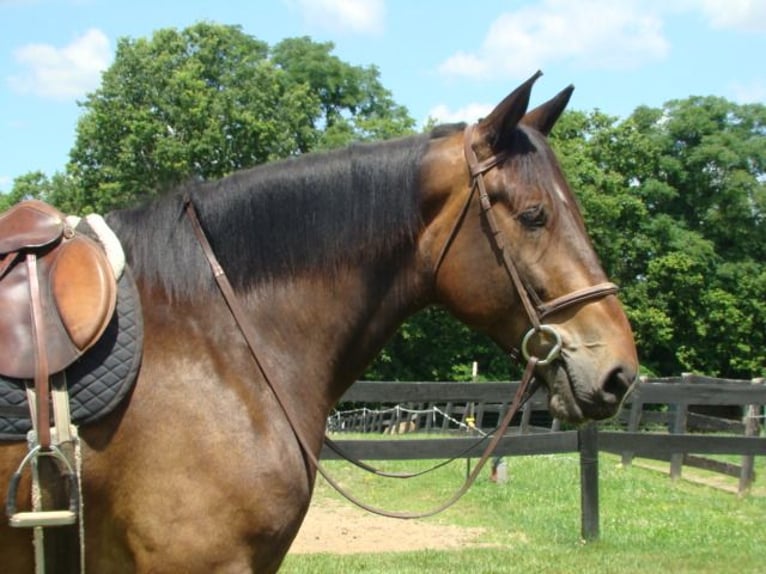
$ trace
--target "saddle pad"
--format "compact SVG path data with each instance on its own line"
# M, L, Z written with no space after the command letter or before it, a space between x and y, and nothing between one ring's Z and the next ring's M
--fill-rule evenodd
M139 297L135 282L127 267L119 278L116 311L100 340L65 371L69 391L72 420L76 425L83 425L97 420L110 412L126 397L135 381L141 361L143 337L143 323ZM12 441L23 440L32 426L30 418L24 380L0 377L0 441Z

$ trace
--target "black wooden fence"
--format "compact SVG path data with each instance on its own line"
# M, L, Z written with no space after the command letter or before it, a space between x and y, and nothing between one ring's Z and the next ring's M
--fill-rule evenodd
M754 479L753 456L766 456L766 437L760 437L766 394L764 379L749 381L715 379L693 375L674 378L643 379L628 399L619 417L606 424L591 424L575 430L563 430L556 420L546 429L531 424L533 413L547 410L547 401L543 390L536 393L498 445L495 455L515 456L579 452L581 468L581 531L584 539L593 540L599 537L598 451L621 454L623 463L630 464L634 456L670 461L670 477L679 478L684 463L740 476L740 492L746 492ZM436 406L464 431L450 433L446 438L351 440L334 440L348 456L362 460L406 460L480 456L485 446L475 440L488 419L496 420L506 413L519 382L467 383L441 382L381 382L359 381L342 396L340 405L406 405L418 414L406 418L396 409L387 418L365 417L360 427L369 432L380 432L386 428L395 429L403 420L413 428L432 432L447 427L428 415ZM735 406L741 409L741 420L726 424L712 417L695 414L694 407ZM734 465L700 457L707 454L742 455L742 464ZM339 457L326 447L321 454L325 460ZM690 432L690 427L719 431L715 434ZM727 428L738 435L721 435ZM359 430L359 424L347 426Z

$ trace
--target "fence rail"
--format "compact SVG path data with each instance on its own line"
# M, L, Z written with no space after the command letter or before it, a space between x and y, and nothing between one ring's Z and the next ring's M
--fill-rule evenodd
M766 403L766 385L763 378L747 381L720 379L687 374L680 377L642 380L623 406L622 414L604 430L593 424L574 430L560 430L559 422L554 419L549 431L530 424L531 412L548 409L544 391L538 391L526 405L516 424L499 443L495 454L501 456L519 456L579 452L581 468L581 525L583 538L591 540L599 536L598 479L597 453L603 451L621 455L623 463L630 464L635 456L670 461L670 477L680 477L683 463L699 466L739 476L739 492L746 492L754 481L753 456L766 456L766 437L760 436L763 407ZM393 382L359 381L342 396L340 403L431 405L443 405L446 413L454 414L464 430L482 429L485 415L496 412L498 419L502 417L518 387L519 382L467 383L439 382ZM485 445L474 436L453 436L447 438L352 440L334 440L347 456L362 460L407 460L481 456ZM742 436L727 436L688 433L688 421L710 419L689 412L689 406L740 406L743 411L742 420L731 425L709 421L702 428L735 429ZM401 421L401 412L397 411L387 421L379 420L369 427L379 432L385 427L392 429ZM743 455L742 465L735 465L697 455ZM434 431L436 425L426 417L413 426ZM340 458L326 446L322 452L322 459ZM668 429L663 432L640 430L645 424ZM650 408L667 407L667 413L644 409L648 404Z

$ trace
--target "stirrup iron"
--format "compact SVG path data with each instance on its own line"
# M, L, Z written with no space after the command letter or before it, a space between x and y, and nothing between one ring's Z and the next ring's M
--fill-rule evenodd
M70 525L77 522L79 510L79 488L77 482L77 475L70 462L58 446L52 445L47 449L43 449L39 444L31 448L13 475L9 485L6 502L6 513L11 527L29 528ZM41 457L49 457L54 459L64 471L62 478L68 482L69 490L69 505L67 509L44 510L23 511L18 513L16 504L18 488L24 468L28 465L33 465Z

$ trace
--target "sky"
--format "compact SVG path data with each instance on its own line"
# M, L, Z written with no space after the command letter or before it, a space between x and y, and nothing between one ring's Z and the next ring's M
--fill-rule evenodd
M38 170L49 176L65 170L85 95L99 87L101 72L111 64L117 39L149 37L159 28L184 28L202 20L240 26L245 33L272 45L287 37L308 36L319 42L333 41L337 58L354 65L378 67L382 83L421 125L430 117L443 121L473 121L489 112L494 105L539 68L545 74L534 86L532 105L546 100L571 83L576 89L569 108L585 111L598 110L622 119L641 105L659 107L669 100L713 94L737 103L766 103L766 0L427 0L37 0L0 0L0 191L9 192L15 177Z

